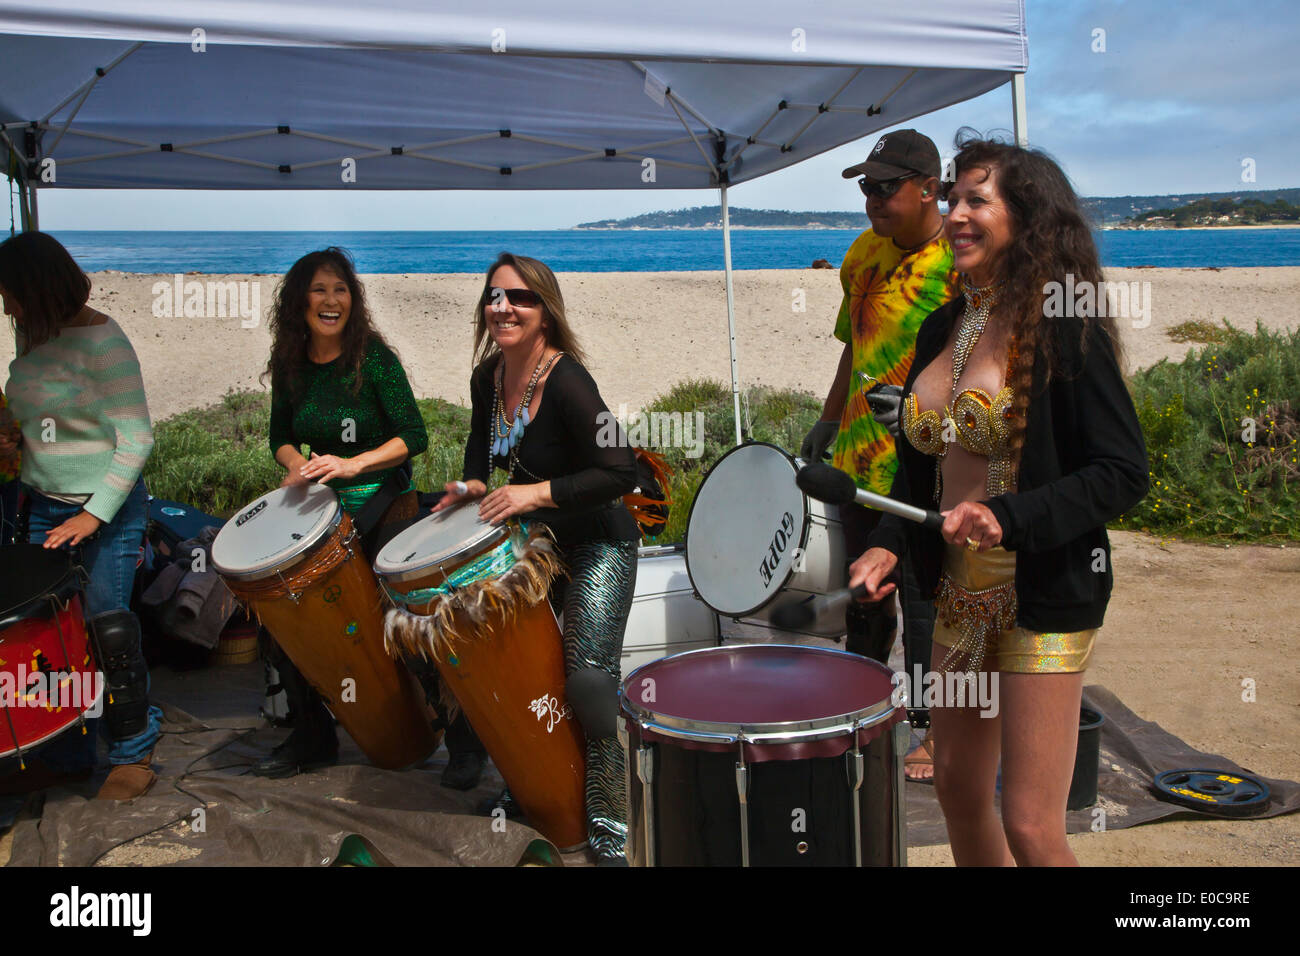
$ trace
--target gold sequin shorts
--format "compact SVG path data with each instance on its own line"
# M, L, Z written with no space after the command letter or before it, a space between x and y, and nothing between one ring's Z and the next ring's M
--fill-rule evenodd
M933 642L949 649L943 667L954 670L994 670L1013 673L1076 673L1087 669L1095 643L1097 629L1064 633L1033 632L1016 626L1015 568L1017 555L998 546L977 554L962 546L946 543L943 571L937 602Z

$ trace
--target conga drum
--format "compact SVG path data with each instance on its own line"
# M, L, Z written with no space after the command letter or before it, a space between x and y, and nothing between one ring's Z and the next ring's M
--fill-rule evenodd
M378 554L374 568L393 605L385 620L386 643L393 656L418 655L435 661L444 685L455 697L531 825L563 850L577 849L586 843L584 735L566 699L566 679L561 632L546 596L551 580L562 568L548 532L539 524L528 530L516 524L494 526L479 519L477 504L468 502L427 517L393 538Z
M100 716L103 681L97 669L82 610L81 581L67 553L31 544L19 544L0 548L0 759L16 754L22 766L24 753L76 727L85 734L85 717Z
M806 866L901 865L905 860L902 759L910 729L901 703L894 704L892 673L880 663L841 651L805 646L758 644L710 648L677 654L639 667L623 681L619 730L628 769L628 861L634 865Z
M396 770L417 763L435 750L441 737L434 733L422 692L409 672L385 653L383 642L382 596L356 534L335 492L326 485L313 483L281 488L254 501L225 524L212 544L212 564L234 594L247 604L327 704L340 723L375 766Z

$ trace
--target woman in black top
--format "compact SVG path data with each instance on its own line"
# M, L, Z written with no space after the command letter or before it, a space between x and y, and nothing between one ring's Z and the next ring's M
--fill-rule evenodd
M620 499L637 485L634 453L626 441L604 442L609 414L566 319L564 305L555 276L543 262L503 253L488 270L486 283L476 308L476 367L471 378L472 424L465 454L463 483L450 482L437 511L464 499L481 497L480 516L495 523L517 516L546 523L552 531L570 572L568 584L558 583L551 602L563 610L566 695L586 733L586 796L589 842L601 863L623 862L626 833L626 802L623 755L615 735L622 642L635 582L639 529ZM492 466L507 471L508 483L486 494L486 483Z
M904 394L899 465L890 495L913 504L940 508L946 517L941 536L886 515L851 570L851 584L864 583L872 601L894 590L887 580L905 550L913 557L924 593L936 594L933 671L989 671L994 700L943 700L932 712L936 746L935 783L957 865L1077 865L1065 839L1065 809L1075 756L1083 678L1110 593L1112 578L1105 524L1139 502L1147 491L1147 462L1142 434L1123 378L1116 323L1096 302L1105 293L1097 252L1076 196L1058 165L1042 154L1002 143L968 140L958 154L945 227L964 293L930 315L921 327ZM1063 302L1061 292L1091 286L1093 298ZM999 758L1002 776L1001 822L993 805Z

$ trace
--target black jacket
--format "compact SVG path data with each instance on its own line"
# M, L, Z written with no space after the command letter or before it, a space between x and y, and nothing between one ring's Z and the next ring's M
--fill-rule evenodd
M1106 523L1138 504L1148 491L1148 465L1143 437L1124 378L1101 330L1092 325L1085 357L1080 348L1081 321L1076 318L1050 319L1059 365L1044 392L1044 362L1037 361L1018 476L1018 490L985 501L1003 529L1002 547L1020 553L1016 564L1017 624L1031 630L1068 632L1101 627L1113 582ZM923 594L934 594L939 584L944 545L941 536L896 516L884 515L868 544L898 554L911 553ZM896 442L898 466L890 497L918 506L933 507L934 470L939 460L920 453L902 435ZM917 376L941 352L966 304L960 295L929 315L918 332L915 355L903 391L910 394Z

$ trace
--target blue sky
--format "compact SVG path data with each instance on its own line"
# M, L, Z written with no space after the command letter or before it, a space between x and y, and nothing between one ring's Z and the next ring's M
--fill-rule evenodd
M1300 97L1300 4L1293 0L1027 0L1030 68L1026 75L1029 141L1060 159L1082 195L1124 195L1300 187L1300 126L1295 113ZM481 229L485 221L516 229L556 229L587 220L624 217L655 210L717 203L715 191L473 192L366 193L117 191L46 190L41 193L42 229L170 229L200 221L210 229ZM874 136L730 190L732 205L784 209L861 209L862 200L854 182L840 179L840 169L862 160ZM953 133L964 124L985 131L1011 128L1010 86L908 123L932 137L944 153L950 152ZM1242 160L1255 161L1256 183L1242 184ZM1093 51L1095 29L1105 30L1105 53Z

